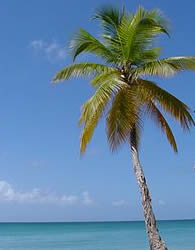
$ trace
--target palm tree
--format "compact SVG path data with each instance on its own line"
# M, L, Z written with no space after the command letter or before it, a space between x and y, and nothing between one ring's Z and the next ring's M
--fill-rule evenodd
M83 126L80 148L81 153L85 152L87 146L100 119L105 115L106 119L106 131L111 150L115 151L122 143L129 142L132 157L133 167L141 194L143 208L147 233L151 250L165 250L167 248L159 233L156 222L151 203L151 198L142 167L139 160L139 142L143 116L147 115L158 125L165 134L174 151L177 152L177 146L172 132L165 118L161 112L162 110L170 114L185 129L189 129L194 123L188 108L185 104L169 93L158 86L155 82L146 79L146 76L159 76L164 77L171 76L183 70L195 70L195 57L171 57L159 60L160 48L154 46L154 42L157 36L164 33L168 35L167 28L167 22L158 9L148 11L141 7L133 14L128 13L124 8L121 12L119 9L111 7L105 7L96 11L93 19L99 19L103 29L100 41L81 27L71 41L70 46L73 53L73 61L82 53L90 53L99 58L102 63L86 62L74 63L66 67L57 73L54 78L54 82L68 80L72 77L90 76L91 84L95 91L94 95L83 105L79 124Z

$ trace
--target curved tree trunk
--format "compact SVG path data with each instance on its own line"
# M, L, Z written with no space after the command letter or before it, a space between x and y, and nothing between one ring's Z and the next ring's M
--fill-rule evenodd
M134 128L131 133L130 138L131 151L132 155L133 166L137 181L140 191L142 199L142 204L144 213L146 229L147 229L147 233L149 241L150 249L153 250L168 250L160 235L156 224L156 220L153 211L151 203L151 199L149 191L144 174L143 170L140 164L138 151L137 148L137 141L136 128Z

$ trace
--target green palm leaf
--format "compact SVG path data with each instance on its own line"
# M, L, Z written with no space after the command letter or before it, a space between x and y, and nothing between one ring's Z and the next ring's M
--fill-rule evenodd
M84 153L87 145L89 142L97 125L98 122L107 106L109 102L112 98L117 92L125 87L125 85L123 82L116 80L113 79L112 81L104 81L99 87L96 91L94 95L83 105L82 110L81 116L79 122L80 125L84 125L81 137L81 143L80 147L81 153Z
M138 78L136 87L138 92L139 92L139 96L140 100L145 101L149 101L156 102L167 112L173 117L177 120L184 129L188 129L193 125L195 125L195 124L191 115L190 116L189 108L185 104L175 97L155 84L154 82L141 79L139 79Z
M134 16L127 15L122 19L121 24L118 29L118 36L123 46L123 55L124 53L126 63L139 63L144 60L142 56L144 53L146 58L147 52L151 50L152 43L154 38L161 33L167 33L166 29L163 25L158 19L157 21L158 12L156 11L149 12L140 7L137 11ZM151 59L151 56L146 59ZM155 54L155 57L159 54Z
M179 72L185 70L195 70L195 57L170 57L164 59L152 61L144 64L136 68L133 73L135 77L142 75L154 75L166 77L174 75Z
M153 120L161 129L166 135L169 142L175 152L178 152L177 145L173 134L166 120L160 111L153 102L149 102L148 104L147 102L147 114L149 114Z
M117 34L117 29L121 22L121 20L124 14L122 10L121 12L118 8L115 8L111 6L104 6L103 8L97 9L93 17L95 19L99 19L101 20L101 24L104 29L104 31L103 35L108 34L106 35L116 36Z
M113 101L112 105L108 113L106 122L107 124L107 135L111 150L114 151L118 149L121 144L122 143L126 142L130 133L132 128L134 127L135 123L138 123L139 119L140 119L138 115L138 108L136 104L134 92L126 85L126 87L119 91L115 97Z
M105 61L110 62L116 62L117 60L117 56L112 54L112 53L104 44L99 41L93 36L85 30L81 28L80 28L78 32L76 33L74 37L71 41L70 46L71 51L72 49L73 55L73 60L75 60L78 55L82 53L92 53L93 55L102 57Z
M71 79L71 77L75 77L88 76L106 73L111 72L113 72L115 69L111 67L102 64L98 64L89 62L85 62L81 63L76 63L66 67L62 70L58 72L57 73L53 79L54 82Z
M92 86L96 87L95 88L99 86L101 83L109 80L112 81L114 77L115 78L121 79L120 78L121 74L118 69L114 70L114 68L112 71L104 73L98 75L94 78L91 81Z

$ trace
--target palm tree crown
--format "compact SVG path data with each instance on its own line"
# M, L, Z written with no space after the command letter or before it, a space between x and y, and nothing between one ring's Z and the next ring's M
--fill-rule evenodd
M117 149L120 144L128 140L131 131L136 128L135 141L137 145L139 141L139 133L143 114L149 115L160 127L165 134L174 151L177 152L177 146L172 132L161 110L163 110L168 113L177 120L184 129L189 129L194 123L188 108L185 104L169 93L158 86L155 82L145 79L145 76L157 76L166 77L171 76L183 70L195 70L195 57L171 57L159 60L160 48L155 46L155 40L157 36L164 33L168 35L166 19L162 15L159 10L148 11L139 6L135 14L130 14L123 9L122 11L111 7L99 9L94 15L94 19L99 19L103 29L101 40L99 40L82 28L76 33L70 44L74 61L81 53L90 53L101 58L104 63L85 62L75 63L58 72L54 78L54 82L61 80L67 80L72 77L91 76L91 84L95 89L95 94L83 105L79 123L83 126L80 149L83 154L87 145L91 138L99 120L105 113L106 119L107 135L111 150Z

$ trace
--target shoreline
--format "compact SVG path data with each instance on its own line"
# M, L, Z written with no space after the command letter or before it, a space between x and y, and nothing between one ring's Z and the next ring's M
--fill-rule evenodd
M103 221L104 220L100 221L10 221L0 222L0 224L65 224L76 223L74 224L81 223L87 223L85 224L94 223L137 223L144 223L144 220L129 220L127 221L123 220L113 221L109 220ZM189 219L189 218L187 219L161 219L156 221L159 222L168 222L185 221L195 221L195 218Z

